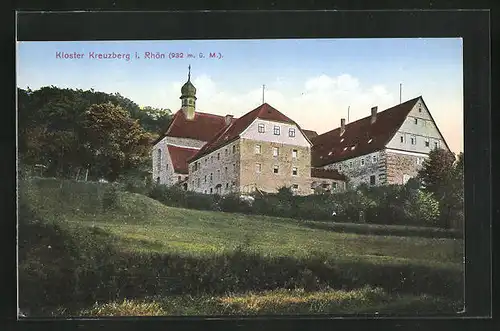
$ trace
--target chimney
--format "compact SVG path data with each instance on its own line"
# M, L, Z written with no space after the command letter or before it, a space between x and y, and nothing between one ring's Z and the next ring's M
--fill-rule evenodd
M225 115L225 123L226 125L230 125L232 121L233 117L233 115Z
M370 119L371 124L375 123L377 115L377 111L378 107L376 106L375 106L371 108L371 121Z
M345 118L341 118L341 122L340 133L341 137L344 133L345 131Z

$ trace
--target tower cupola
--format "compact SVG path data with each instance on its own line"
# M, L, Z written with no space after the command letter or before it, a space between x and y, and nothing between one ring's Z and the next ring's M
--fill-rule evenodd
M196 108L196 89L190 80L191 73L190 72L191 67L189 64L188 71L188 79L186 83L182 86L181 91L181 95L180 99L182 100L182 104L181 109L184 113L187 119L191 120L194 119Z

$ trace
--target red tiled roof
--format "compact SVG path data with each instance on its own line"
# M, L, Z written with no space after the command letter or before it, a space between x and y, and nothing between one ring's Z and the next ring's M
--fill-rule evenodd
M344 134L340 137L340 127L311 139L313 144L311 151L311 162L313 167L319 167L336 162L355 157L371 153L384 148L401 126L409 113L420 97L418 97L393 107L381 112L377 113L375 123L371 124L370 121L371 115L351 123L346 124Z
M302 130L305 135L306 135L309 140L313 139L314 137L318 136L318 133L316 131L310 130Z
M268 104L265 103L237 119L233 120L231 125L219 131L213 138L213 139L203 146L196 155L189 162L193 161L215 150L239 137L240 134L257 118L273 121L289 123L295 124L295 122Z
M200 112L195 112L195 116L193 120L186 119L183 111L179 110L175 114L166 132L153 142L154 145L166 136L186 138L189 138L207 142L211 140L215 134L225 127L225 117L223 116Z
M337 170L333 169L312 168L311 169L311 177L316 178L320 178L338 180L346 180L346 176L342 174L340 174Z
M188 174L188 165L187 160L197 153L198 151L197 149L185 148L171 145L167 145L168 150L174 169L176 173L184 174Z

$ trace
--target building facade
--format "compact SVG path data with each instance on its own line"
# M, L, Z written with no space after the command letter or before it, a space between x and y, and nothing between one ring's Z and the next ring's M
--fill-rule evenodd
M196 89L191 82L189 72L187 81L181 89L181 109L175 113L167 130L154 144L151 155L152 159L153 180L159 184L181 186L185 189L207 194L226 194L238 192L250 193L256 190L272 193L285 186L291 188L296 194L305 195L320 192L338 192L347 189L346 181L351 188L364 183L370 185L403 184L416 175L432 149L437 148L449 149L421 96L380 112L377 107L373 107L369 116L348 124L342 119L339 127L319 135L314 131L301 129L299 125L285 115L266 103L238 118L228 115L222 116L196 111Z
M372 108L371 115L352 123L346 125L343 119L339 128L333 130L313 138L313 165L320 168L336 170L347 177L350 185L355 186L364 183L370 185L405 184L410 178L415 177L431 150L435 148L442 148L451 152L424 102L422 97L418 97L377 114L377 107Z

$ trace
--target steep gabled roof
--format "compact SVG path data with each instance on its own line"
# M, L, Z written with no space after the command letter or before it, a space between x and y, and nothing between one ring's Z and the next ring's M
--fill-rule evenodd
M213 151L238 138L243 131L257 118L265 120L295 124L295 122L268 104L266 102L243 116L237 119L234 119L232 123L218 132L209 142L206 143L192 159L187 162L191 162Z
M319 135L318 134L316 131L310 130L302 130L303 132L309 140L311 140L315 137Z
M184 112L180 110L175 113L172 120L165 133L153 142L153 146L160 141L166 136L185 138L189 138L206 142L212 139L215 134L225 127L225 117L223 116L200 112L195 112L194 119L190 120L186 119Z
M367 154L383 149L396 133L403 123L409 113L416 103L422 97L418 97L398 105L377 113L375 123L371 124L371 115L351 123L346 124L344 134L340 136L340 127L312 138L311 161L313 167L319 167L336 162Z
M340 174L337 170L333 169L313 168L311 168L311 177L314 178L322 178L327 179L340 180L344 181L346 180L346 176L342 174Z
M197 149L185 148L171 145L167 145L168 150L173 166L175 173L184 174L188 174L188 165L187 160L197 153L198 151Z

